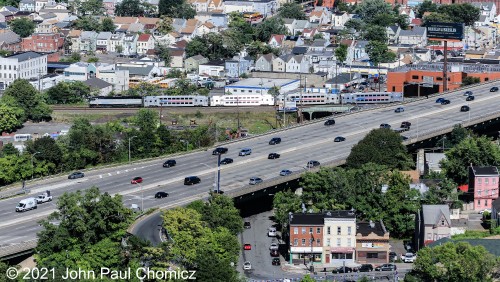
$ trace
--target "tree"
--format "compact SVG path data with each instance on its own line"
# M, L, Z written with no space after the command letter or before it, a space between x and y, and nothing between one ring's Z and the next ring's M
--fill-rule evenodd
M236 235L243 230L243 222L241 217L239 214L239 210L234 207L234 204L232 199L226 196L211 193L211 197L210 197L208 202L203 205L201 210L197 210L202 216L202 220L206 222L210 228L215 229L219 227L223 227L228 230L231 234Z
M196 36L187 44L186 49L187 56L189 57L197 55L201 55L212 60L219 60L224 58L231 57L238 51L237 48L230 49L229 46L231 43L227 40L225 36L221 36L217 33L209 33L201 36Z
M26 80L21 79L17 79L12 83L11 83L4 93L2 100L5 101L4 97L12 97L15 102L24 112L27 118L37 122L44 120L49 120L52 110L43 102L41 97L37 90Z
M379 66L380 63L385 63L392 62L396 59L396 54L390 51L388 48L386 43L378 41L370 41L366 46L366 51L369 57L371 62L376 66Z
M241 13L233 12L229 14L229 23L228 25L229 29L225 33L226 37L231 37L233 41L236 41L241 44L248 44L252 41L255 31L251 24L245 19ZM263 38L267 36L267 32L270 26L269 24L266 24L265 29L260 31ZM270 25L278 23L279 25L280 20L274 19ZM268 21L266 19L261 25Z
M367 0L358 5L356 11L359 16L365 23L369 24L376 19L381 15L387 16L388 15L392 15L393 12L391 8L390 4L389 4L383 0Z
M281 6L278 11L279 16L283 18L287 18L301 20L305 20L306 16L303 10L303 8L300 4L293 2L289 3L286 3Z
M348 46L344 44L340 44L335 50L335 54L336 60L338 63L343 63L346 61L348 52Z
M422 202L429 205L446 204L451 204L451 208L459 208L462 206L462 202L458 199L460 194L457 191L457 186L452 180L445 178L436 185L431 185L428 191L423 194Z
M103 15L105 11L102 0L76 0L74 4L77 8L78 14L78 16L89 16L87 15L96 16Z
M447 5L443 5L438 7L438 12L448 15L452 22L463 23L467 26L473 26L475 22L479 20L480 14L481 14L480 9L474 6L469 3L460 3L462 4Z
M156 111L149 109L140 109L137 113L135 117L135 123L139 128L140 132L141 131L153 132L157 127L158 123L158 116Z
M344 27L349 29L353 29L356 31L360 31L364 28L365 24L362 19L356 18L351 18L345 23Z
M438 8L438 5L430 0L424 0L422 3L417 6L417 15L415 15L419 18L422 18L425 12L437 12Z
M300 281L301 282L315 282L318 280L316 280L310 276L309 275L305 275Z
M17 7L19 6L20 0L0 0L0 7L8 6Z
M397 133L389 129L376 129L371 131L357 144L353 147L349 156L348 156L346 165L349 167L360 167L364 164L369 163L374 163L386 166L391 169L396 169L405 170L410 168L413 164L410 156L408 155L406 147L401 142L401 136Z
M415 277L418 281L469 282L492 281L493 270L498 264L495 256L490 253L481 245L473 246L465 242L449 242L435 247L424 248L420 250L413 266L413 270L410 274Z
M159 3L158 9L160 17L164 15L171 18L177 18L190 19L195 17L196 13L193 7L186 2L186 0L160 0Z
M115 49L118 54L122 54L123 52L123 46L121 45L116 45Z
M21 108L17 107L12 107L2 103L0 103L0 132L11 132L16 129L21 127L23 123L24 112Z
M19 35L22 38L30 36L35 30L36 26L34 22L30 19L26 17L21 17L23 18L18 18L11 21L10 21L9 25L12 31Z
M423 26L428 26L426 25L430 22L453 22L453 20L446 14L434 12L432 12L424 17L423 20Z
M288 233L287 226L289 222L289 213L295 213L303 211L301 206L302 202L300 197L293 192L289 190L286 191L281 191L275 194L273 201L273 206L274 210L275 220L281 227L283 234Z
M273 34L286 34L288 29L284 26L284 22L282 18L276 17L272 17L274 18L268 19L266 20L256 27L255 32L255 34L256 38L262 42L268 42Z
M463 77L461 86L463 87L469 85L476 84L480 83L480 79L481 78L468 76L464 78Z
M102 19L101 24L100 30L104 32L113 32L116 30L116 26L113 21L112 18L108 17L106 17Z
M375 41L384 43L387 42L387 36L385 28L381 26L375 25L370 25L365 28L362 34L363 39L369 41Z
M98 20L98 19L92 16L83 16L74 22L74 28L77 29L87 31L94 31L98 32L101 31L102 26L101 25Z
M48 89L46 93L47 97L47 102L50 104L68 104L81 103L91 95L91 88L87 85L82 82L77 81L73 82L61 82L52 87Z
M14 156L18 156L20 152L19 151L17 148L16 149L12 143L7 143L9 144L4 145L1 151L1 155L4 156L12 155Z
M39 138L32 142L26 142L26 151L32 155L37 152L41 152L38 154L36 159L39 161L44 161L54 164L54 168L60 165L62 160L62 152L59 146L57 145L55 140L48 136Z
M250 43L246 50L247 50L248 53L254 60L258 58L258 55L263 55L272 53L276 56L279 56L281 50L277 48L274 48L260 41L252 41L254 42Z
M158 30L161 34L165 35L173 31L173 19L169 17L164 15L162 16L161 16L159 21L157 25L157 32Z
M441 168L445 171L445 175L459 185L467 183L468 177L468 168L471 164L475 166L485 166L498 165L500 162L500 148L495 144L493 144L489 138L485 136L479 137L470 137L463 140L445 153L446 157L445 159L441 161Z
M143 6L140 0L123 0L122 2L116 5L115 10L115 14L119 16L130 17L134 17L143 16L145 11Z
M172 59L170 51L167 46L157 43L155 49L158 56L165 64L165 66L170 66Z

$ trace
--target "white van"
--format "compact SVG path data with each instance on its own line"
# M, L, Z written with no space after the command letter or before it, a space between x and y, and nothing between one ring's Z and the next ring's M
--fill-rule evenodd
M28 198L20 201L19 203L16 207L16 212L22 212L34 209L37 209L37 200L34 198Z

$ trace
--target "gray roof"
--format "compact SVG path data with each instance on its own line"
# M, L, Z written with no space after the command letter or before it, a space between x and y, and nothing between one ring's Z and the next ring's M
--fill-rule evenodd
M47 13L38 15L43 19L49 19L58 17L55 15L57 14L55 14L51 12Z
M295 22L295 28L300 29L302 29L308 26L309 26L309 21L307 20L298 20L296 21Z
M487 18L487 16L485 15L480 15L478 22L486 22Z
M41 57L45 55L35 52L31 51L27 51L29 52L20 53L13 55L5 57L5 58L9 58L16 59L20 62L35 58Z
M397 30L398 32L399 26L395 25L393 25L386 28L389 29L395 34L396 34Z
M83 82L85 84L91 87L92 88L103 89L113 85L101 79L97 78L93 77L95 78L91 78Z
M112 33L110 32L100 32L97 37L97 40L107 40L111 37Z
M316 47L325 47L326 45L326 40L322 39L318 39L314 40L312 44L311 45L311 46Z
M10 44L20 42L21 40L20 36L10 30L7 30L7 31L0 33L0 45L1 43Z
M440 161L446 158L444 153L425 153L425 160L430 170L434 171L439 170L441 170L440 165Z
M117 70L128 70L130 75L140 75L145 76L149 75L152 70L154 66L150 65L146 65L148 66L140 67L133 67L117 66Z
M401 30L399 36L424 36L425 32L426 32L426 28L424 27L415 26L413 29L407 30Z
M450 213L449 206L447 205L422 205L422 209L423 219L425 225L435 225L442 214L444 215L448 223L451 224L450 217Z
M481 10L487 11L491 11L493 8L494 3L492 2L472 2L470 4L480 9Z
M488 252L496 256L500 256L500 239L466 239L454 240L447 238L443 238L441 239L433 242L426 246L429 247L435 247L449 242L453 243L464 242L468 243L473 246L477 246L480 245L484 247Z
M497 167L493 166L489 166L481 167L477 166L473 166L472 165L471 170L475 177L476 176L498 176L499 174Z
M350 218L355 219L356 217L355 213L345 210L341 210L339 211L328 211L324 213L296 213L292 214L290 221L290 225L324 225L324 218Z
M83 31L81 34L80 39L84 40L87 39L92 39L97 37L97 33L93 31Z
M295 20L296 19L287 18L282 19L284 20L284 24L292 24Z
M379 222L372 222L371 221L372 225L368 222L358 222L356 227L357 229L355 234L359 234L363 236L367 236L371 233L373 233L377 235L382 237L383 236L387 233L387 231L382 221L381 219Z
M343 84L348 83L357 79L358 79L358 77L354 75L352 75L348 73L339 73L335 78L335 76L331 79L327 80L326 83L331 84Z
M368 46L369 41L363 40L358 40L357 42L356 40L355 48L365 48L366 46L367 44Z
M41 9L39 12L40 14L45 13L70 13L70 11L66 9Z
M21 4L33 4L34 6L35 2L34 0L21 0L20 3Z

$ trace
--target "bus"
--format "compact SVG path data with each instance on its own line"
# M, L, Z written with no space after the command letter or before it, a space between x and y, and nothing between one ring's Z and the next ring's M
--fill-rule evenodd
M257 12L245 12L247 13L243 13L243 17L244 17L246 21L252 24L254 24L262 22L263 18L263 15Z
M14 141L17 142L24 142L32 139L32 135L30 134L15 134L14 137Z

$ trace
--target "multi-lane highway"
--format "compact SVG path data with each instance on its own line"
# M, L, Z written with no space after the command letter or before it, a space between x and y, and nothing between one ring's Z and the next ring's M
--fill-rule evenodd
M395 114L394 109L401 105L395 105L337 117L335 126L324 126L322 122L294 128L274 134L241 140L227 145L229 151L224 157L234 158L234 163L222 167L221 176L221 189L226 191L248 188L249 177L261 177L265 182L277 177L281 169L289 169L295 172L302 172L308 160L317 160L323 164L344 159L348 156L351 148L371 129L378 128L381 123L388 123L397 128L402 121L412 122L411 130L403 134L412 139L427 132L451 127L455 124L500 112L500 92L489 92L490 87L495 84L490 83L469 88L474 92L475 101L466 102L462 91L443 95L452 102L448 105L435 104L435 98L424 99L404 105L406 111ZM200 152L195 152L177 157L177 166L169 168L162 168L163 160L155 160L86 172L86 177L78 180L69 180L62 177L30 184L33 196L47 189L51 190L55 200L63 193L84 189L96 184L103 192L123 194L125 205L137 204L145 209L156 207L166 208L182 205L196 199L205 198L215 183L217 158L211 154L212 149ZM37 221L55 210L55 201L40 205L38 209L22 213L15 213L15 206L24 196L0 201L0 245L13 244L35 238L39 227ZM194 174L201 178L201 183L193 186L183 186L183 178ZM251 156L239 157L238 153L241 148L252 148ZM167 191L171 196L163 199L155 199L154 194L159 191ZM141 185L132 185L129 180L139 175L145 180ZM274 136L282 137L281 145L269 145L268 141ZM269 161L267 157L272 151L281 154L281 158ZM344 136L347 140L339 143L332 142L335 136ZM462 105L470 105L471 112L459 112Z

